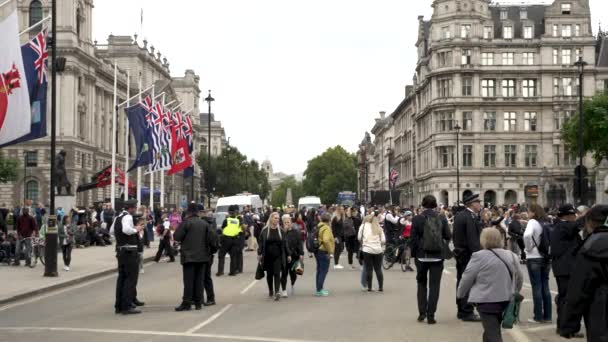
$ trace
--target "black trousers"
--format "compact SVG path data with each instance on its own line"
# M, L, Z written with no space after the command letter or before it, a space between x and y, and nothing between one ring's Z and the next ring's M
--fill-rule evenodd
M191 263L185 263L182 265L183 269L183 292L182 303L186 305L197 304L202 304L203 288L203 282L204 268L207 263L197 262L193 262Z
M213 282L211 275L211 271L213 263L214 256L210 254L210 260L208 264L204 266L203 273L203 287L206 297L206 301L215 301L215 298Z
M117 253L118 267L118 275L116 287L116 294L115 309L121 311L125 311L130 309L136 296L136 289L139 273L139 253L135 250L131 251L120 251Z
M69 267L71 262L71 255L73 247L73 246L70 242L69 244L63 245L61 246L62 254L64 265Z
M267 283L269 292L269 296L280 292L280 288L282 267L282 260L280 256L272 259L268 259L268 257L265 257L264 263L266 274Z
M159 245L158 250L155 257L155 262L159 262L162 256L164 250L166 253L170 258L171 262L175 260L175 257L173 249L170 242L170 238L164 238L160 241Z
M246 241L244 237L244 234L241 234L238 239L238 248L236 252L237 258L236 274L237 273L242 273L243 271L243 251L245 247Z
M348 263L349 265L353 265L353 255L355 255L356 256L359 250L359 240L358 242L357 237L356 235L354 236L346 237L345 239L345 243L348 254Z
M441 280L444 266L443 261L437 262L422 262L417 259L416 258L415 263L417 270L417 274L416 278L417 282L417 297L419 314L423 314L429 316L434 316L439 298Z
M286 263L286 266L281 275L281 286L282 290L286 290L287 286L287 279L289 275L291 287L295 284L295 283L297 279L297 275L293 267L299 260L299 256L296 257L292 256L291 261Z
M366 279L368 290L372 290L372 285L373 273L375 272L378 283L378 289L381 290L383 289L383 280L382 262L383 254L375 254L363 253L364 265L366 272Z
M343 237L338 237L338 242L335 243L334 260L335 265L338 265L340 257L344 249L344 241Z
M240 244L239 237L229 237L222 235L221 240L221 244L219 252L218 269L218 274L223 274L224 272L225 255L229 253L230 259L230 274L236 274L238 267L238 259L237 255Z
M521 237L516 239L516 242L520 250L520 254L521 260L526 260L525 246L524 244L523 237Z
M502 342L501 330L502 314L500 313L486 313L480 312L480 316L482 324L484 330L482 338L482 342Z
M566 299L568 291L568 285L570 277L568 276L555 276L558 288L558 293L555 298L557 315L557 328L559 332L559 328L560 329L566 305ZM580 328L580 321L579 324L579 330Z
M457 316L460 320L474 314L474 309L473 305L468 303L468 293L462 298L457 298L456 302L458 310ZM458 288L463 274L469 261L470 261L470 257L461 257L456 259L457 281L456 288Z

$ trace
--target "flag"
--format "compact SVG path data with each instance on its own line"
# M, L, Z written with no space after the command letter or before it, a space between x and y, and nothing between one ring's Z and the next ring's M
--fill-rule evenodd
M171 138L170 121L163 109L160 103L154 103L150 100L146 102L151 107L149 114L146 116L148 125L150 128L149 132L152 143L152 162L148 171L148 172L153 171L169 169L171 166L171 155L170 151L171 145Z
M391 187L392 188L394 189L396 185L396 182L398 178L399 174L393 167L390 171L390 175L389 179Z
M47 63L49 56L47 42L47 32L43 31L38 34L29 42L21 47L25 72L28 88L31 110L31 124L29 133L19 138L1 145L3 147L40 138L47 136L47 122L46 118L47 90L48 83L47 78Z
M171 145L171 159L172 163L168 175L171 175L181 171L191 166L192 162L189 150L188 142L184 128L187 128L187 123L183 120L180 111L173 113L171 129L172 136Z
M126 171L129 172L138 167L148 165L152 163L152 146L153 144L152 139L151 128L148 124L146 117L150 114L150 107L148 106L144 103L140 103L125 109L129 124L136 146L136 154L134 164ZM147 101L150 98L146 98Z
M2 48L0 55L0 145L12 141L30 133L31 118L30 101L28 90L28 85L24 68L22 53L20 48L17 15L16 11L14 11L0 23L0 45Z
M190 166L184 170L184 177L192 177L194 174L194 159L192 159L193 149L193 127L191 119L189 115L185 117L186 126L185 129L185 134L188 141L188 146L190 157L191 155L192 162L191 166Z
M97 188L102 188L111 184L111 179L112 169L110 164L104 168L100 171L95 174L91 177L91 182L79 185L76 192L82 192ZM115 183L117 183L124 186L125 182L125 174L120 168L116 167L115 172ZM130 193L135 193L135 184L129 181L128 186Z

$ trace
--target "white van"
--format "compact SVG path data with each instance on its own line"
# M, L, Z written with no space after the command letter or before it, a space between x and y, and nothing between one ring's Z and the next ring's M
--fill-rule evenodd
M301 197L298 202L298 209L300 210L305 207L308 209L315 208L315 209L319 209L321 205L321 201L319 197L313 196L307 196L305 197Z
M220 227L228 214L228 210L231 205L239 205L239 211L243 210L245 206L250 206L252 210L258 210L258 212L261 212L263 208L263 202L259 195L247 194L240 194L235 196L223 197L218 199L214 216L216 220L216 224Z

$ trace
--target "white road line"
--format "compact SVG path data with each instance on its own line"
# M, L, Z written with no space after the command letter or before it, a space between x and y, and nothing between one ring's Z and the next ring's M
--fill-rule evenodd
M136 335L159 336L191 337L198 338L209 338L237 341L281 342L321 342L321 341L289 339L283 338L278 338L251 336L230 335L214 334L201 334L159 331L124 330L110 329L96 329L80 328L58 327L1 327L0 331L13 331L17 332L24 331L44 331L67 332L105 333L106 334Z
M201 329L214 321L227 311L231 306L232 308L232 304L228 304L221 310L203 322L187 331L186 330L186 334L192 334L197 331Z
M255 280L253 281L244 289L239 293L242 295L243 295L251 289L258 281L259 280Z

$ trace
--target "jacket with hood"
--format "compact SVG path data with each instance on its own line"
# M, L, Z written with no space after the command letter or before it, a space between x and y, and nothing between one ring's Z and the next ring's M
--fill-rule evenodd
M327 223L321 222L318 226L319 230L318 231L319 236L318 237L319 242L320 246L319 245L319 250L327 253L330 255L334 254L335 248L335 239L331 229Z
M299 258L304 255L303 242L301 238L301 229L299 225L295 223L293 223L290 230L285 232L285 236L287 244L287 250L289 254L292 258Z
M586 239L576 258L576 263L569 281L565 312L561 325L561 335L577 333L581 318L584 318L588 341L608 342L608 227L603 227L598 229Z

